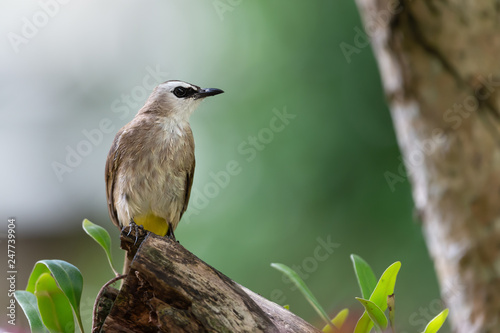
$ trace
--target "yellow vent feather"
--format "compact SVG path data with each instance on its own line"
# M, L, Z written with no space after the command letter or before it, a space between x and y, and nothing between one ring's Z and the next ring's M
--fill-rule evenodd
M166 220L153 214L152 212L148 212L146 215L136 216L133 218L134 222L138 225L142 225L145 230L153 232L153 233L161 236L165 236L168 230L168 224Z

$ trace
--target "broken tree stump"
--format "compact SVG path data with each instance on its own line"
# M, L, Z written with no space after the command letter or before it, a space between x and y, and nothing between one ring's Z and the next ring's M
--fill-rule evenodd
M297 332L304 333L320 331L281 306L272 302L236 283L192 254L176 241L137 229L132 228L131 233L127 227L122 233L122 247L127 251L129 258L133 258L130 270L118 294L111 293L114 303L112 307L100 307L99 318L103 318L102 326L94 327L93 332L253 332Z

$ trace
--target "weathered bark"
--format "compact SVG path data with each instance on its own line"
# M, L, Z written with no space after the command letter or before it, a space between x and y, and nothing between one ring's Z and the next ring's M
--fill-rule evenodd
M367 33L371 38L407 171L410 177L416 210L422 221L425 238L436 269L444 300L450 309L451 324L455 332L500 332L500 117L500 3L496 1L477 0L473 1L419 1L357 0ZM389 182L400 180L399 175L386 174Z
M130 270L123 285L116 298L110 293L113 305L108 314L99 313L98 318L105 318L100 332L305 332L321 332L283 307L269 301L236 283L192 254L174 240L152 234L146 234L142 229L137 229L139 235L136 242L134 229L130 236L125 235L126 229L122 234L122 247L128 250L129 258L133 258Z

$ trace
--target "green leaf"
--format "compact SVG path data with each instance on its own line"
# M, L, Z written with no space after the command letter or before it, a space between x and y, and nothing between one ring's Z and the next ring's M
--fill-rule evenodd
M362 304L371 320L380 331L382 331L387 327L388 323L388 321L383 311L374 303L372 301L356 297L357 300Z
M372 320L370 318L367 312L365 311L358 321L355 328L353 333L369 333L371 330L374 324Z
M397 275L401 267L401 263L398 261L389 266L384 272L378 282L371 296L370 297L370 301L374 302L384 312L387 308L387 296L392 295L394 291Z
M17 302L23 310L28 320L30 327L32 333L48 333L48 331L43 324L40 313L38 309L37 300L36 296L32 293L27 291L19 290L15 291L14 295Z
M394 288L398 272L402 264L398 261L389 266L382 275L377 284L374 290L371 295L369 300L374 303L384 312L387 308L387 296L394 293ZM359 319L355 328L354 333L369 333L372 327L373 327L373 323L369 316L367 312L365 311L360 319Z
M87 219L84 219L82 225L84 231L100 245L104 250L106 254L109 264L115 275L119 275L115 269L112 261L111 250L111 239L109 234L106 229L105 229L100 226L93 223Z
M368 299L374 290L377 283L376 277L368 263L360 257L352 253L351 258L353 264L355 273L361 290L362 296L364 299Z
M331 321L332 324L339 329L341 329L349 313L349 311L346 307L346 309L341 310ZM327 333L334 333L334 332L330 325L326 325L322 330L322 332Z
M296 272L287 266L283 264L277 263L272 263L270 266L280 271L286 275L297 287L305 297L310 304L312 305L315 310L326 323L328 325L334 329L338 329L331 323L327 314L304 282Z
M68 333L73 333L75 330L73 314L68 299L57 285L54 279L50 273L44 273L40 275L35 284L35 294L42 321L51 333L57 333L61 332Z
M442 326L446 319L448 315L449 310L445 309L439 314L430 321L426 327L423 333L436 333Z
M50 273L50 271L47 266L46 266L39 261L35 264L35 265L31 274L28 280L28 284L26 288L26 291L33 293L35 292L35 288L36 282L40 276L41 275L45 273Z
M61 260L42 260L37 262L29 278L26 290L33 293L35 292L36 284L40 276L46 273L50 273L61 290L67 298L74 312L81 331L83 332L83 326L81 321L80 308L80 303L83 286L83 278L79 270L73 265Z

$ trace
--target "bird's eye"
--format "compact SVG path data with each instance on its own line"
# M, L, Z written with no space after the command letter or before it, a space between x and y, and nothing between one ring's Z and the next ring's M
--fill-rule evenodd
M184 88L185 87L177 86L173 91L174 95L179 98L181 98L186 97L188 93L188 89Z

